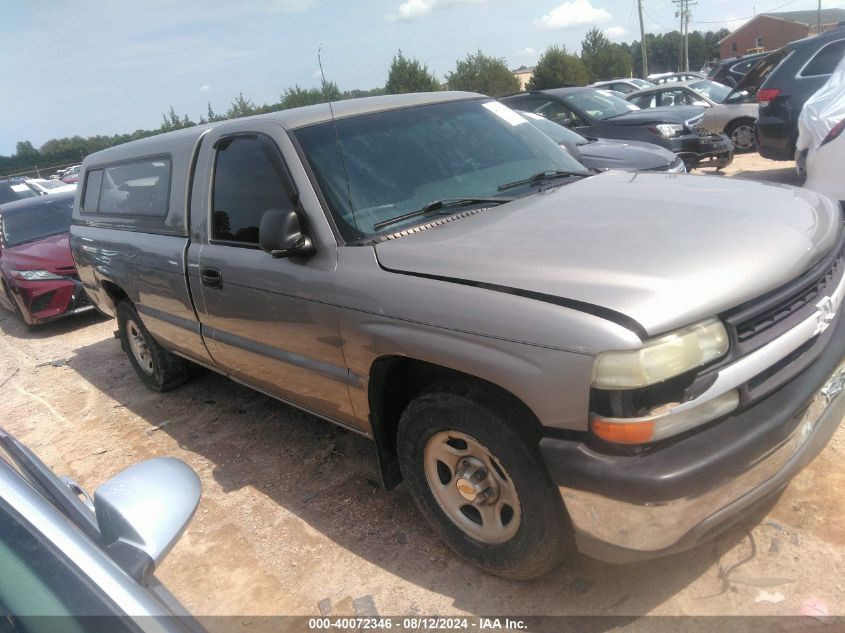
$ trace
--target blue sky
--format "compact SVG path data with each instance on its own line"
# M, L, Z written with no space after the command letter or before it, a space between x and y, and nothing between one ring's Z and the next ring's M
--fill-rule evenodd
M562 44L576 51L585 32L595 24L618 42L639 38L635 0L247 0L147 0L143 2L31 0L0 0L0 58L3 68L0 98L0 155L13 154L17 141L29 140L37 147L51 138L77 135L112 134L157 127L170 106L196 120L210 103L216 112L222 112L239 92L259 104L275 101L286 87L319 85L317 51L320 44L326 77L345 89L383 86L389 64L397 49L424 62L440 78L455 67L455 61L476 50L505 59L512 68L533 64L549 44ZM694 11L692 28L704 30L736 26L757 11L814 9L817 0L700 0ZM644 0L647 31L660 32L677 28L671 0ZM845 6L845 0L823 0L823 7Z

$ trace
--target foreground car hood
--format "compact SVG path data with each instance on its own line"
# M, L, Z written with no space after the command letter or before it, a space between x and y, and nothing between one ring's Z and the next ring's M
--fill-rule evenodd
M698 106L670 106L666 107L661 107L647 108L628 112L623 114L606 120L608 122L618 126L635 125L642 125L652 123L675 123L682 124L704 113L705 108Z
M68 239L68 234L63 234L24 244L3 249L4 268L24 270L43 269L55 272L59 269L74 267L74 263L71 254ZM67 270L58 272L67 273Z
M586 145L580 145L578 149L582 159L582 163L589 167L604 169L650 170L668 166L674 163L677 155L664 147L649 143L608 139L599 139Z
M612 171L460 219L375 245L380 266L391 271L473 282L577 301L616 311L637 321L650 336L705 319L787 283L816 263L833 247L841 227L840 213L829 199L801 189L716 177Z

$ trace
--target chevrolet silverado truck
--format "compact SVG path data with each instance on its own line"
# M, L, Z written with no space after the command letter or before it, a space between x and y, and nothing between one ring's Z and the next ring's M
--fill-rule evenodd
M669 173L589 172L529 123L499 102L471 93L441 92L344 101L193 127L106 149L84 159L70 237L79 275L95 307L117 317L120 342L140 379L154 390L165 391L185 381L193 362L372 439L386 488L405 481L420 510L452 550L488 572L519 580L544 574L565 558L573 546L605 561L631 561L689 549L775 496L827 443L844 415L843 224L838 206L823 195L783 186Z

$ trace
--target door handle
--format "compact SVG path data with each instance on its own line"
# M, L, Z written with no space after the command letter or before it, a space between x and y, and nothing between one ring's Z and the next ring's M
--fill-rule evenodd
M222 288L222 275L220 270L215 268L202 268L200 274L202 284L209 287L216 288Z

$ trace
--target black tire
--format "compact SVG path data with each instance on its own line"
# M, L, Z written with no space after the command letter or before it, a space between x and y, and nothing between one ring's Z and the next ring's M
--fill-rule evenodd
M126 353L135 371L148 388L157 392L163 392L174 388L185 382L190 376L188 361L167 351L159 345L146 328L133 305L128 301L121 301L117 307L116 314L118 323L121 346ZM130 340L129 329L130 323L148 352L144 355L145 365L144 368L134 352Z
M755 122L751 119L738 119L730 123L725 129L725 134L734 142L735 153L748 153L756 150L756 139L754 131ZM747 139L746 135L741 132L750 130L750 144L744 144L740 145L734 137L735 135L742 136L742 138Z
M572 527L558 490L551 481L539 453L537 441L525 416L508 403L483 389L446 387L430 390L415 398L401 415L397 438L400 467L418 508L449 547L461 557L489 573L515 580L523 580L542 576L560 564L573 545ZM455 522L438 502L427 479L425 463L426 445L443 431L453 431L470 437L484 446L510 479L517 494L520 510L518 529L506 542L492 544L478 540Z

